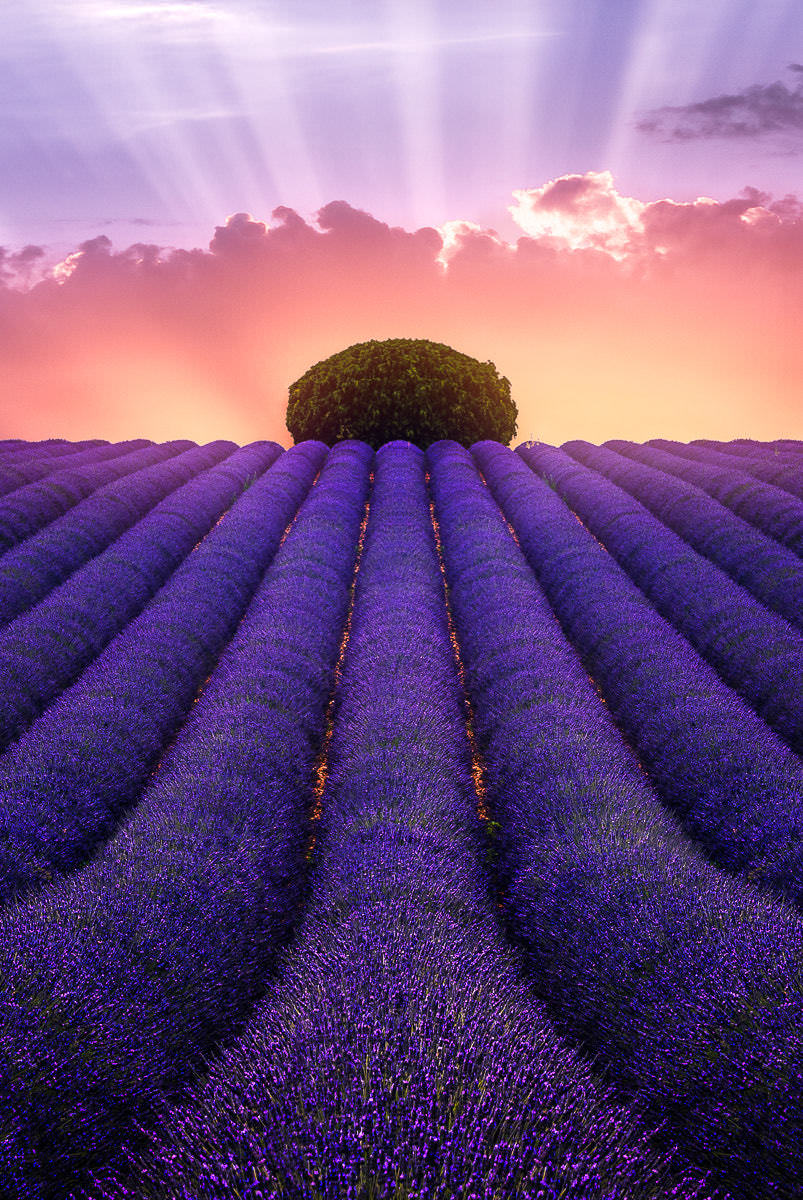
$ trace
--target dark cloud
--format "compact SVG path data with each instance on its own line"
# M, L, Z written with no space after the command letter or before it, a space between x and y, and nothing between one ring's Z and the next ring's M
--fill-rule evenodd
M40 245L29 244L17 251L9 251L4 247L0 246L0 284L20 283L25 284L30 282L32 273L45 257L45 249Z
M779 81L764 85L754 85L738 93L721 95L684 106L659 108L646 113L635 125L639 131L665 140L679 142L717 137L734 138L757 138L780 133L803 135L803 78L793 87ZM803 64L792 63L788 68L796 74L803 74Z

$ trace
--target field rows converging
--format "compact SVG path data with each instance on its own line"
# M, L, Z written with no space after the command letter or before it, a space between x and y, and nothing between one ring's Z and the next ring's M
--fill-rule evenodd
M218 456L211 457L206 449L196 448L173 454L98 488L58 518L53 520L3 555L0 571L0 625L5 625L32 606L46 594L106 548L168 495L187 482L201 469L212 465Z
M565 447L580 461L600 472L637 499L651 512L695 549L770 608L798 627L803 626L803 583L798 556L761 533L708 495L705 490L666 473L654 464L658 451L647 448L639 462L603 447L595 447L582 442L571 442Z
M583 465L564 451L548 447L520 448L523 459L540 475L550 481L585 524L619 562L660 613L684 635L728 683L799 753L803 748L803 635L655 517L636 499L589 465ZM589 456L597 461L595 447Z
M475 447L476 458L497 501L515 527L524 553L562 626L600 690L610 710L661 796L684 828L718 864L801 901L803 897L803 763L655 608L626 572L581 523L547 484L524 466L518 456L492 443Z
M613 1197L659 1195L666 1176L633 1115L617 1105L554 1033L540 1004L517 981L512 958L502 941L482 869L482 844L460 686L449 635L421 451L391 444L379 451L316 833L316 857L308 908L292 950L243 1038L219 1061L199 1095L171 1116L140 1176L157 1196L211 1195L210 1178L234 1196L258 1177L258 1195L304 1194L314 1179L327 1195L459 1195L469 1178L479 1195L558 1193Z
M799 555L803 555L803 501L780 488L760 481L741 468L737 460L734 465L705 462L685 457L680 445L678 454L670 452L675 448L669 443L638 445L624 441L613 440L605 445L621 454L683 480L708 493L725 507L762 532ZM711 510L721 521L727 518L727 513ZM762 549L772 551L774 545L770 540Z
M644 444L430 445L301 442L286 452L275 443L8 443L0 452L0 1192L12 1200L164 1200L531 1197L535 1200L795 1200L803 1173L803 459L800 444L655 442Z
M708 442L685 444L658 439L648 444L668 449L674 454L710 465L735 466L758 480L771 485L799 498L803 498L803 457L799 448L791 453L752 443L745 447L737 443L724 444Z
M194 450L197 458L200 448L192 448L192 443L167 443L161 446L142 443L117 446L117 456L77 468L68 461L45 478L11 490L0 500L0 550L6 550L20 543L78 504L98 488L150 465L170 458L182 450ZM222 458L228 449L235 449L229 442L200 449L200 454L212 460ZM98 450L92 454L97 459Z

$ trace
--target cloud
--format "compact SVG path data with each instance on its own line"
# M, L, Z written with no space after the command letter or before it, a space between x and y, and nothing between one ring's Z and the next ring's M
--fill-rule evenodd
M635 123L638 131L669 141L679 142L709 138L758 138L774 134L803 134L803 78L793 87L779 81L764 85L754 85L738 93L721 95L684 106L667 106L649 111ZM795 74L803 73L803 65L794 62L788 68Z
M46 255L45 249L41 246L29 244L18 251L12 252L0 246L0 285L12 283L28 284L36 267L43 261Z
M793 194L774 201L771 195L749 186L739 196L724 202L705 197L683 202L666 199L647 203L619 193L610 172L589 172L584 175L567 175L535 189L514 191L517 203L508 210L530 240L558 252L612 257L629 274L644 275L667 269L702 269L703 263L716 264L726 271L748 259L765 266L785 255L789 264L800 266L803 247L803 203Z
M618 194L610 171L564 176L537 189L518 190L513 193L517 204L508 208L513 218L529 237L539 240L547 239L557 247L574 250L583 249L599 250L618 258L624 258L632 251L634 238L640 233L645 203Z
M439 340L498 367L511 380L521 416L518 436L560 441L570 437L800 436L803 351L798 334L803 311L803 206L795 195L776 199L752 187L730 200L645 201L619 193L609 172L589 172L515 192L511 210L523 233L511 244L493 230L462 219L412 231L394 227L340 199L324 206L311 221L285 206L265 218L236 212L215 229L207 249L182 250L141 242L118 250L106 234L87 239L36 283L44 260L41 246L0 253L0 419L7 436L134 437L289 441L283 421L288 387L310 365L356 341L404 336Z
M121 218L107 218L94 223L104 227L110 227L116 225L129 225L139 227L162 227L168 224L176 225L180 223L175 221L170 222L144 217L137 217Z

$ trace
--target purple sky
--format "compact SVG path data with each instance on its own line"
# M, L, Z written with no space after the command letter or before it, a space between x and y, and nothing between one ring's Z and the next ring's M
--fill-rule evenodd
M410 229L465 218L512 238L521 233L507 212L515 189L536 188L563 174L610 170L620 193L644 200L735 197L748 184L779 197L803 190L803 70L803 4L798 0L328 0L25 0L3 5L0 14L0 180L0 243L14 249L33 241L58 254L101 232L121 246L143 241L184 247L203 246L228 213L246 210L265 220L277 204L291 207L307 218L329 201L343 199L384 221Z
M0 427L8 437L285 438L286 388L313 363L356 341L424 336L499 366L519 406L519 439L803 436L803 0L153 0L0 0Z

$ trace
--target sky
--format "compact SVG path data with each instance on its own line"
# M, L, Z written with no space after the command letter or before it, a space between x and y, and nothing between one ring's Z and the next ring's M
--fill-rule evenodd
M288 386L312 364L356 341L424 336L493 363L510 379L520 418L516 439L803 437L803 7L799 0L315 0L21 0L0 9L0 437L135 437L290 441L284 422Z

